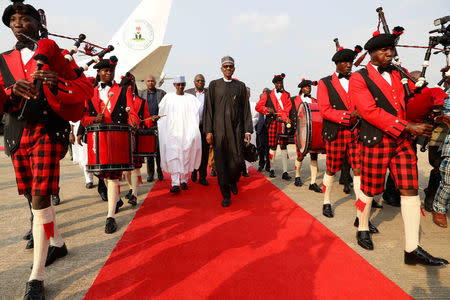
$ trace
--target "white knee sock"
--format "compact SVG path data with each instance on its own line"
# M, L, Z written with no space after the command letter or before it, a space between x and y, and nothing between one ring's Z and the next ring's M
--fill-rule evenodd
M360 187L361 183L360 176L355 176L354 174L353 180L353 184L355 195L356 201L358 200L361 193ZM356 210L356 214L358 218L359 219L361 215L361 211L357 209Z
M295 177L300 177L301 167L302 165L302 161L300 161L296 160L295 163Z
M404 224L405 236L405 252L411 252L416 249L419 244L419 238L420 216L421 212L420 211L420 200L419 196L405 196L401 195L401 211Z
M323 184L324 200L324 204L331 204L330 199L331 192L334 181L334 176L335 175L331 176L325 173L324 175Z
M58 229L58 227L56 221L56 214L54 206L52 205L51 207L53 216L54 228L54 237L51 237L50 240L50 245L58 247L62 247L64 245L64 241Z
M310 162L311 180L311 184L317 183L316 182L318 171L318 161L316 160L311 160Z
M175 186L180 186L180 173L172 173L171 176L172 183L172 187Z
M116 205L119 198L119 183L117 179L106 179L107 186L108 202L108 213L107 217L111 217L114 218L115 216Z
M127 171L123 172L123 174L129 186L129 189L133 189L132 178L132 171Z
M282 150L281 149L282 163L283 173L286 172L287 172L288 158L288 154L286 149Z
M133 191L133 195L137 197L138 193L138 189L141 183L141 174L140 169L133 169L135 170L131 171L131 187Z
M86 166L84 166L83 169L86 183L92 183L93 181L93 174L92 172L88 172L86 168Z
M270 169L270 170L274 170L274 162L276 154L276 150L274 150L270 149L269 152Z
M53 231L53 226L54 222L52 208L48 206L48 208L38 210L32 209L33 215L33 237L34 241L33 262L33 266L32 271L29 278L29 281L36 279L41 281L44 280L45 275L44 273L49 244L49 240L50 236L47 237L47 234L52 235Z
M368 231L369 229L369 221L371 209L371 205L373 200L373 197L368 196L361 192L357 201L355 205L360 213L359 214L359 224L358 231Z

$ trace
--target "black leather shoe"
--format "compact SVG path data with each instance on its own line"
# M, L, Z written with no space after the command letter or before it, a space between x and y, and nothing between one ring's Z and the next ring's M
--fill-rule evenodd
M369 229L370 233L374 234L375 233L379 233L379 231L369 220ZM356 217L354 222L354 226L357 227L359 226L359 219L360 218Z
M122 198L121 200L120 198L116 204L116 208L115 213L117 214L119 212L119 208L123 206L124 202L123 204Z
M224 207L229 207L230 205L230 198L224 198L221 205Z
M248 171L246 170L242 172L242 176L245 177L249 177Z
M196 182L197 180L197 170L194 170L193 172L192 170L191 177L192 182Z
M131 188L125 196L126 199L130 199L131 195L132 197L132 192L133 192Z
M270 170L269 178L270 177L271 178L275 178L276 177L275 174L274 170Z
M30 240L32 237L32 230L30 229L23 237L24 240Z
M311 190L317 193L322 193L322 189L315 183L309 185L309 190Z
M287 172L284 172L282 175L282 179L285 180L290 180L291 178Z
M59 195L51 195L51 198L53 206L56 206L60 204L60 199Z
M23 299L26 300L45 300L44 286L43 281L36 280L32 280L26 283L26 289L25 294Z
M136 206L137 204L137 200L136 196L132 195L131 195L128 200L128 203L132 205L132 206Z
M396 198L388 197L383 196L383 203L385 203L391 206L398 207L402 206L401 205L400 198Z
M428 253L423 249L419 246L413 251L408 253L405 250L404 255L404 263L410 265L422 264L423 265L432 265L432 266L448 264L447 260L442 258L434 257Z
M108 201L107 192L105 191L101 192L100 194L102 201Z
M198 182L200 184L205 186L209 186L209 185L208 181L204 178L200 178Z
M181 191L179 186L173 186L172 188L171 186L170 192L176 194L180 193Z
M59 247L49 245L48 252L46 260L45 266L48 266L52 264L55 260L63 257L67 255L68 253L65 243L63 246Z
M30 241L29 239L26 245L25 250L30 250L34 249L34 240L32 235Z
M212 170L210 174L211 177L216 177L217 176L216 171Z
M295 177L295 180L294 185L299 187L304 185L303 184L303 183L300 177Z
M236 183L232 183L231 185L230 183L230 189L233 194L236 195L238 194L238 188Z
M117 224L114 218L110 217L109 216L106 220L105 231L105 233L110 234L114 233L117 229Z
M90 183L86 183L85 187L87 188L85 189L90 189L94 188L94 186L93 182L88 182Z
M188 190L188 186L187 183L183 182L182 184L181 182L181 189L184 190Z
M334 216L334 215L331 208L331 204L324 204L323 207L323 215L329 218L333 218Z
M158 180L162 181L164 178L163 172L161 171L156 172L158 173Z
M378 201L373 200L371 206L372 208L376 208L379 209L383 208L383 206L377 202Z
M357 239L358 245L367 250L372 250L374 249L372 240L369 231L357 231Z
M146 181L149 182L153 182L154 181L154 177L152 175L151 177L147 177Z
M258 167L258 172L262 172L264 168L261 166Z
M351 191L350 184L344 184L343 192L347 194L351 194Z

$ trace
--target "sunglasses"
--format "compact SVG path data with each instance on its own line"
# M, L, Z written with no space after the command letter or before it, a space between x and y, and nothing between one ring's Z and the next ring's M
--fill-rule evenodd
M234 65L223 65L222 68L227 69L233 69L234 67Z

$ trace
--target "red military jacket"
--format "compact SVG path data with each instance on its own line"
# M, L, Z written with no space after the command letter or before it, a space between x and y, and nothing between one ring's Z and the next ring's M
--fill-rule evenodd
M406 120L405 94L403 86L401 82L401 77L399 71L394 71L390 74L392 85L388 83L370 62L367 66L368 75L382 92L397 112L397 115L395 116L376 106L377 99L374 99L367 86L361 74L357 72L353 73L350 79L349 88L350 99L362 117L368 122L381 130L385 133L395 138L399 137L403 132L408 122ZM409 82L411 90L415 88L413 84Z
M119 99L119 97L123 88L127 88L126 95L126 107L130 107L130 111L131 121L139 125L140 121L136 113L134 107L133 96L130 89L127 87L123 87L119 86L115 81L108 92L108 95L111 95L110 106L111 110L105 109L105 114L102 123L114 123L111 115L114 110ZM102 113L105 106L105 103L100 99L99 90L99 84L94 90L94 95L90 100L97 114ZM93 124L95 117L90 113L89 102L90 101L86 101L85 107L86 105L85 113L81 121L84 127L90 124ZM125 107L120 114L126 114Z
M301 95L301 94L297 96L294 99L295 104L296 108L297 112L298 111L300 104L304 102L303 101ZM311 102L313 103L317 103L317 99L311 96Z
M345 106L348 110L338 110L333 108L330 102L328 90L325 84L321 78L318 84L318 90L317 101L319 106L319 110L323 118L332 122L346 126L351 126L351 121L350 116L351 112L355 110L355 106L351 101L349 95L342 86L338 77L335 72L333 73L331 83L339 95Z
M280 114L276 116L282 120L285 121L289 118L289 114L291 110L292 106L289 95L286 91L283 90L281 98L281 101L283 105L283 108L279 105L278 100L276 97L275 93L275 89L273 89L270 94L270 98L273 104L275 109L274 109L276 113ZM267 93L263 93L262 97L260 99L256 105L255 110L260 113L266 115L268 114L268 107L266 107L267 97Z
M153 123L151 119L150 120L142 121L143 120L148 119L151 117L150 115L147 101L143 100L143 99L136 95L133 96L134 109L140 121L138 124L140 129L144 127L149 128L153 126Z

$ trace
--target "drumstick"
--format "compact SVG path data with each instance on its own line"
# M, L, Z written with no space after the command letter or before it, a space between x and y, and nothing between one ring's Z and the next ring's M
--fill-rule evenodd
M143 122L149 120L150 120L154 117L148 117L150 118L142 119L141 122ZM159 117L160 118L168 116L166 115L162 115L157 117Z
M104 114L107 107L111 99L114 94L114 92L113 94L112 92L107 95L109 96L105 106L102 112L102 114Z

